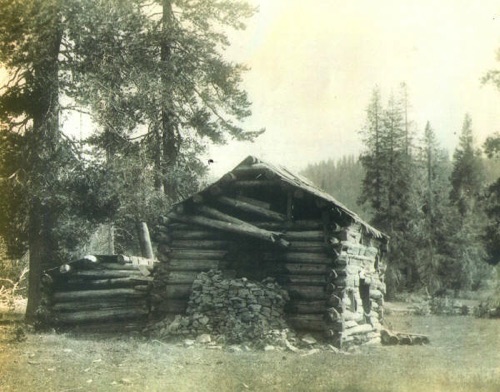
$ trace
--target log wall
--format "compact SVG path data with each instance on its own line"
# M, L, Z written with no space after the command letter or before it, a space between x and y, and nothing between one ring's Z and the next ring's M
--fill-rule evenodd
M118 255L108 255L104 256L90 256L70 262L59 267L46 271L42 279L42 290L43 294L41 311L39 313L39 320L43 327L51 327L61 329L78 328L84 330L107 332L119 330L140 330L146 326L150 312L149 301L149 293L153 280L151 273L154 264L154 260L135 257L126 257Z
M166 219L156 229L160 264L156 267L154 288L152 294L152 310L158 317L173 316L185 313L193 282L198 274L213 269L220 269L229 276L244 277L258 281L269 276L274 278L288 291L290 299L286 306L287 320L290 326L299 331L315 332L328 337L338 346L342 346L379 340L381 326L380 321L383 314L383 297L385 290L379 258L379 242L364 234L361 226L355 223L344 227L319 221L300 221L284 224L273 222L253 222L256 227L284 233L283 237L290 245L286 248L277 247L241 236Z

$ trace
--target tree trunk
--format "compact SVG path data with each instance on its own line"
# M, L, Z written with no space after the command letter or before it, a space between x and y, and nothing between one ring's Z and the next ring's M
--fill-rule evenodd
M163 66L161 76L162 99L161 118L161 135L162 139L161 142L163 155L162 170L163 189L166 195L172 200L176 200L178 196L176 180L173 175L173 170L177 161L180 145L180 136L176 128L173 120L172 95L171 87L172 83L170 79L174 73L171 64L171 43L168 37L172 33L173 23L173 17L172 0L162 0L162 11L163 15L162 22L163 41L161 45L160 52L161 61Z
M51 199L51 192L48 177L57 182L57 160L56 155L60 139L59 122L59 83L58 76L59 66L58 59L62 37L59 15L58 5L46 3L40 13L40 18L45 20L47 26L44 34L37 38L44 42L44 51L45 55L34 62L32 74L34 78L33 82L32 103L29 115L33 121L32 132L27 135L29 147L28 158L28 164L32 198L29 214L29 236L28 243L30 255L30 271L26 320L30 322L34 321L36 312L41 300L41 278L43 270L49 265L57 262L55 252L57 248L53 230L56 222L55 209L46 201Z

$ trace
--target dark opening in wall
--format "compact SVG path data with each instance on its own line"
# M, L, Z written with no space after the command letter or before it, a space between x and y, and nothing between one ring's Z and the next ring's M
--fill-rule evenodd
M371 311L370 290L370 285L366 283L365 279L360 279L359 288L360 295L362 302L363 310L365 314L366 315L370 313Z

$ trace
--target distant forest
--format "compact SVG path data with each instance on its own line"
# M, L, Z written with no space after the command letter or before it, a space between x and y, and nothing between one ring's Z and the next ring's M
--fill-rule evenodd
M318 162L319 163L310 164L300 172L317 186L333 196L339 201L366 220L370 220L371 216L368 208L359 205L358 201L362 191L362 183L365 176L365 171L359 158L353 155L349 155L336 160L330 159Z
M435 132L428 121L424 129L416 129L409 114L409 95L405 84L401 84L398 92L384 101L379 90L375 88L366 111L366 121L360 133L365 148L359 157L349 156L311 164L303 170L302 174L390 237L390 251L387 256L386 278L389 298L394 294L403 291L425 290L431 294L451 290L478 290L494 276L491 267L500 261L500 160L500 134L491 135L480 148L476 145L472 117L465 115L457 146L453 152L447 151L439 145Z
M367 221L371 221L372 215L369 207L358 202L362 192L362 184L365 177L365 172L359 156L352 155L348 155L336 159L332 158L307 165L300 173L311 181L317 186L334 197L340 202L355 212L363 219ZM500 160L490 159L483 157L482 162L484 168L485 180L486 184L493 184L500 176Z

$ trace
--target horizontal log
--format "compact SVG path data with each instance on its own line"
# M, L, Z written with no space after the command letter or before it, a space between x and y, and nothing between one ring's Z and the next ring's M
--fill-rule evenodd
M222 224L226 225L226 230L231 226L231 231L240 230L244 230L246 234L255 237L268 241L275 242L282 246L287 247L289 243L280 238L280 234L261 229L240 219L220 211L214 208L206 206L198 206L197 211L203 215L207 216L210 222L214 218L219 225Z
M117 289L97 290L85 290L81 291L59 292L55 292L53 295L53 299L55 302L74 301L78 301L84 299L93 299L98 300L98 299L114 297L135 298L141 298L146 296L147 294L143 292L128 288L115 288Z
M346 321L353 320L357 322L361 322L364 320L364 316L362 312L354 312L347 310L345 310L342 314L343 319Z
M147 303L146 298L111 298L109 299L104 299L97 301L83 301L61 302L53 304L50 309L55 312L65 312L78 311L106 309L118 309L130 307L142 307L147 310Z
M285 252L264 252L262 255L262 259L266 261L283 261L291 263L302 263L306 264L310 263L317 264L323 264L326 266L332 266L334 260L328 255L324 254L301 252L288 252L288 250Z
M284 279L284 283L296 285L304 285L319 286L324 287L326 284L326 279L325 275L289 275Z
M169 218L170 222L169 223L165 228L166 229L168 234L170 234L174 231L191 231L202 230L204 229L199 227L201 226L191 224L176 222Z
M290 245L286 252L306 252L311 253L330 254L331 248L326 244L322 242L318 241L293 241Z
M392 332L385 329L380 330L381 339L381 343L385 345L395 345L399 344L399 339L396 334L392 333Z
M330 255L326 254L322 254L303 252L292 253L290 252L285 252L283 256L284 260L288 262L301 263L313 263L330 265L333 263L333 259Z
M326 265L320 264L301 264L297 263L297 264L288 263L283 265L283 269L287 272L291 274L302 275L314 275L325 274L328 269Z
M199 216L174 214L176 213L170 213L169 216L173 219L186 223L193 223L229 232L261 239L285 247L289 245L289 243L280 238L280 234L264 230L248 224L243 225L239 225Z
M287 220L286 215L249 203L241 200L235 199L225 196L220 196L217 198L217 202L231 207L244 212L253 214L262 218L268 219L272 221L283 222Z
M140 264L144 264L149 265L155 260L151 259L147 259L139 256L131 256L120 254L115 255L94 255L100 263L119 263L123 264L127 263Z
M307 241L311 240L318 241L323 241L324 239L324 232L322 231L315 230L313 231L310 230L306 231L288 231L284 234L284 238L290 241L290 242L297 241Z
M209 218L213 218L217 220L230 223L241 226L245 226L249 225L247 222L228 214L217 209L206 205L201 205L196 207L196 212Z
M156 260L152 258L149 258L137 256L123 255L119 255L118 257L118 261L119 263L136 265L141 265L153 267L156 262Z
M87 290L100 289L132 287L137 284L137 281L132 279L128 277L123 278L97 279L93 280L74 278L69 279L56 287L58 291L70 291Z
M110 310L100 310L65 313L59 313L56 318L57 322L66 324L71 323L86 323L113 320L119 320L135 318L143 318L147 317L148 311L141 307L139 308L120 309Z
M350 336L362 334L366 334L373 331L374 329L372 325L370 324L362 324L352 327L353 328L348 328L344 331L344 335L346 336Z
M260 178L273 179L278 175L272 171L264 164L260 163L256 163L252 165L241 165L232 170L232 173L236 175L238 179L256 179Z
M211 230L212 231L197 229L199 230L178 230L172 231L170 235L173 240L223 240L226 238L226 234L224 232Z
M287 290L291 299L314 300L319 300L326 299L327 295L325 291L324 287L318 286L308 286L300 285L288 284L283 287Z
M95 333L111 335L115 335L118 333L141 332L147 326L147 317L142 317L138 318L134 317L134 318L111 320L96 321L89 323L83 323L79 322L75 323L58 324L57 326L60 331L78 331L78 333Z
M228 252L224 250L203 250L199 249L193 250L178 249L174 249L169 253L169 257L173 259L177 259L181 260L185 259L192 260L197 260L201 259L202 260L219 260L223 258Z
M191 260L183 259L185 260L175 259L171 259L168 263L168 269L172 271L197 271L201 272L203 271L207 271L211 269L217 269L219 266L219 260Z
M295 330L304 331L325 332L328 330L328 326L324 319L324 315L314 314L297 314L293 315L288 315L287 320L288 324Z
M269 210L271 207L271 203L264 201L240 195L237 195L236 198L239 202L240 201L257 206L266 210Z
M170 245L171 249L199 249L216 250L227 249L230 245L232 241L220 240L174 240Z
M327 308L326 301L322 300L291 300L285 305L285 309L288 314L319 314L323 315Z
M140 267L144 267L148 270L151 271L153 270L153 266L146 265L142 266L131 264L108 263L104 264L99 264L92 269L97 270L123 270L136 271L140 271Z
M268 222L270 221L262 222L249 222L256 226L264 229L280 231L285 230L289 232L296 231L318 231L323 229L323 225L321 221L313 220L299 220L291 222L289 221L283 222Z
M85 279L104 279L117 278L137 276L142 276L141 271L137 270L84 270L82 271L78 271L74 272L70 275L72 278L77 277Z

